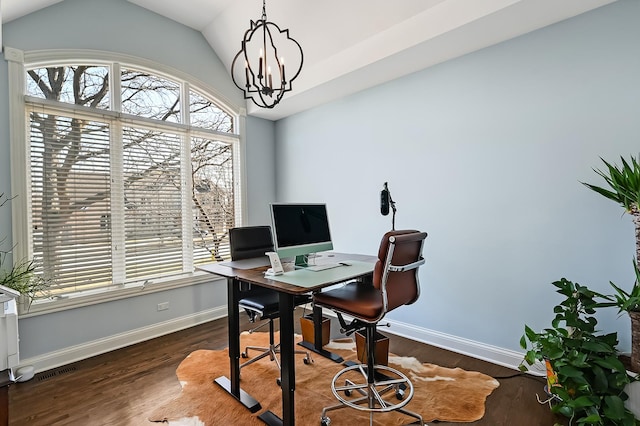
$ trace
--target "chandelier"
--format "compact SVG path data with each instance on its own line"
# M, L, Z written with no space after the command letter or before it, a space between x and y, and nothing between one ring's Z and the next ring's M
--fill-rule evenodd
M279 103L285 93L292 90L292 83L297 77L302 69L303 59L303 53L300 44L289 36L289 29L281 30L275 23L267 21L265 0L263 0L262 16L258 21L250 21L250 28L245 32L241 45L241 49L236 55L231 66L231 74L234 84L243 91L245 99L250 99L258 106L264 108L272 108ZM287 61L285 70L285 56Z

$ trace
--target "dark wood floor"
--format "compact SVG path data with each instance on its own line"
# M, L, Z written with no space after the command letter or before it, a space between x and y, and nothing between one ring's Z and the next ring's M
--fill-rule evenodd
M221 319L75 363L55 370L38 374L30 381L13 385L9 389L9 426L36 425L114 425L149 426L153 424L147 421L148 413L181 391L175 375L178 364L191 352L198 349L224 349L227 345L227 319ZM510 425L525 426L550 426L563 419L552 416L548 407L537 402L536 393L544 397L543 380L519 375L513 370L388 334L390 338L390 351L399 355L413 356L423 362L484 372L500 380L500 386L488 397L484 419L470 424L492 426ZM447 426L456 424L442 422L437 425Z

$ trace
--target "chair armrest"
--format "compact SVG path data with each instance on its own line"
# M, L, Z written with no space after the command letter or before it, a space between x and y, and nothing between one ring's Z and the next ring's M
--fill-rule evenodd
M424 264L426 259L422 258L421 259L415 262L405 265L390 265L389 267L389 271L396 272L402 272L410 270L415 269Z

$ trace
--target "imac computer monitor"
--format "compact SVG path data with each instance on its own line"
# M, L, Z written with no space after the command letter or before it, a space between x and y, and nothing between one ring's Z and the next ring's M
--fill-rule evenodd
M272 224L277 252L280 257L296 257L295 266L307 266L307 259L309 254L325 251L333 250L326 206L325 204L279 203L270 204Z

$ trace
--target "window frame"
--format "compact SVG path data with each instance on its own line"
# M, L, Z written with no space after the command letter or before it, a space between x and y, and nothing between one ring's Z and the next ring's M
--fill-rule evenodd
M205 136L214 137L233 145L233 178L236 227L246 222L246 160L245 149L246 109L236 106L214 88L184 72L156 62L128 55L92 50L42 50L25 52L5 46L5 57L8 61L9 81L9 110L11 174L11 194L16 197L11 202L12 220L13 260L32 259L31 192L29 182L30 168L29 123L26 112L26 69L76 63L107 66L114 75L119 75L120 66L131 67L179 82L181 86L181 98L188 99L190 89L214 101L217 106L234 118L234 128L232 134L191 127L188 120L189 114L188 108L182 108L183 123L176 125L189 130L191 137ZM21 312L21 316L32 316L145 294L204 283L213 280L210 274L195 270L190 273L184 273L179 277L168 277L153 280L149 282L127 285L114 289L83 292L58 299L44 299L35 301L28 312ZM118 115L126 123L127 115L120 112L120 93L119 84L111 90L110 110L98 110L108 116ZM148 120L151 125L164 127L162 122L136 117L140 121ZM40 103L54 102L37 98ZM70 103L70 109L77 107Z

